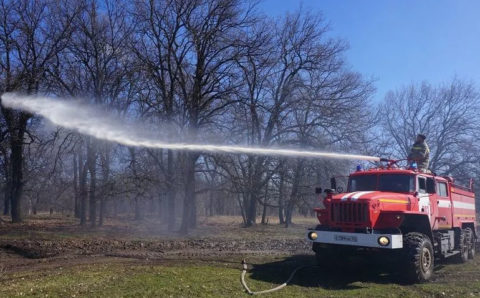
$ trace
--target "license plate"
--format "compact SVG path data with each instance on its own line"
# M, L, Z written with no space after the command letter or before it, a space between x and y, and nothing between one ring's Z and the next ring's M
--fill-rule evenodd
M337 235L334 235L334 239L337 241L346 242L357 242L358 240L356 236Z

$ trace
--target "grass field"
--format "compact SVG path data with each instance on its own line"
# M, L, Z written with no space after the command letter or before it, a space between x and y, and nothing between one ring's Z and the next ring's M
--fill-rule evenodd
M204 220L198 231L188 236L188 241L181 235L140 234L137 229L145 230L148 223L143 227L120 228L113 222L98 230L75 230L76 223L68 219L57 218L53 219L39 217L21 225L0 225L0 274L0 297L80 297L84 296L105 297L242 297L247 296L240 284L241 260L246 257L250 267L247 276L247 282L253 291L263 290L283 283L297 266L314 264L314 256L302 242L304 228L315 223L313 219L297 219L294 227L286 229L275 224L265 226L259 225L251 229L241 228L236 218L211 218ZM320 267L309 267L300 271L289 286L266 297L469 297L480 296L480 262L478 258L467 264L444 263L437 265L434 281L423 284L403 284L394 271L385 272L381 267L364 260L356 260L328 273ZM56 253L26 257L24 253L30 250ZM89 248L93 240L101 244L99 249ZM122 237L116 236L115 232L122 231ZM57 235L54 241L48 241L53 235ZM271 247L263 243L275 243ZM126 233L130 229L132 234Z

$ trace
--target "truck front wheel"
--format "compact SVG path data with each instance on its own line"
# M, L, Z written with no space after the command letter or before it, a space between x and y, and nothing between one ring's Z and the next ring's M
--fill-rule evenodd
M407 280L415 282L424 282L429 280L433 274L434 264L434 256L433 247L429 237L423 234L415 232L404 234L404 246L403 251L405 258L405 273Z

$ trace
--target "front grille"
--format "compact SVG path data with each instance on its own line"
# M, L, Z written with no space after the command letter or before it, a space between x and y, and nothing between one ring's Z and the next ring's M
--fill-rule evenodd
M369 217L368 214L368 203L354 202L340 202L338 203L332 203L331 214L332 221L338 223L363 223L367 222Z

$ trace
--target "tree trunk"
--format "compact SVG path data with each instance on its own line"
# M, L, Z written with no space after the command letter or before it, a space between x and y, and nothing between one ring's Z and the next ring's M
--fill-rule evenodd
M164 208L164 202L166 202L166 196L160 191L158 191L157 206L158 206L157 210L157 214L158 218L162 220L162 222L167 223L168 219L167 219L169 215L168 216L167 208Z
M214 198L212 190L210 190L208 191L209 195L209 200L208 209L206 213L209 215L207 216L214 216L215 214L214 203Z
M257 200L256 196L253 190L251 190L249 196L248 204L246 212L246 226L248 227L252 226L256 224L257 201Z
M285 227L288 228L292 223L292 217L294 206L292 198L288 203L287 205L285 219Z
M96 187L96 172L95 167L94 165L91 169L89 166L90 177L89 192L89 218L90 224L93 228L96 224L96 199L95 195Z
M32 201L34 200L30 200L32 207L32 212L35 216L37 213L37 206L38 206L40 201L40 197L38 193L37 192L35 202Z
M135 214L134 219L137 220L141 220L144 218L143 215L143 202L139 196L136 196L134 200L135 205L134 210L135 210Z
M102 226L104 222L106 205L106 201L103 195L100 198L100 204L99 221L99 226Z
M78 172L80 167L79 166L77 159L77 153L74 153L73 158L73 169L74 175L73 179L74 197L74 217L76 218L80 218L79 201L79 190L78 181L79 177Z
M23 218L22 209L23 179L23 142L25 127L21 124L18 131L16 135L11 137L11 158L10 162L11 166L11 213L12 222L15 223L22 222Z
M244 208L245 202L245 196L242 194L238 194L237 196L237 200L239 205L242 218L242 219L244 226L247 226L247 219L245 207Z
M266 218L267 214L267 204L264 204L263 207L262 218L261 223L263 224L267 224Z
M90 224L93 228L96 224L96 196L95 198L96 192L96 161L97 155L94 146L94 140L90 138L90 143L87 147L88 152L87 153L87 160L88 170L90 174L89 197L89 218Z
M79 154L79 165L81 165L80 170L79 185L79 189L80 211L80 225L84 226L86 223L87 219L86 215L87 195L87 174L88 172L87 167L87 163L83 161L84 159L81 154L80 156Z
M185 185L184 192L185 194L183 208L182 224L181 225L180 232L187 233L190 228L196 228L196 213L195 190L195 168L196 162L198 155L195 153L187 153L185 161Z
M267 187L265 192L263 208L262 214L262 218L261 223L265 225L265 224L269 223L267 221L267 212L268 208L267 204L268 200L268 184L267 182Z
M174 159L172 150L168 150L167 153L167 176L166 174L167 190L166 192L167 196L168 222L168 230L172 231L175 227L176 220L175 207L175 203L176 189L174 179L174 169L173 165Z
M278 204L279 204L278 212L279 224L285 224L284 209L284 172L282 169L280 173L279 192L279 200Z
M103 166L103 179L104 189L109 187L110 165L110 153L108 147L105 152L105 157L102 164ZM106 191L103 191L100 198L100 205L99 222L99 226L103 226L104 220L106 210L106 202L105 198L106 194Z
M249 171L250 177L248 195L248 199L246 208L246 215L247 219L246 226L248 227L252 226L256 224L257 208L257 200L260 195L262 187L262 174L264 171L263 166L264 168L264 163L265 157L253 158Z
M3 215L10 215L10 210L11 194L9 184L9 182L7 182L4 188L4 204ZM7 179L8 181L8 178Z
M286 208L285 223L285 227L288 228L292 223L292 218L294 207L298 197L298 194L300 179L302 175L304 161L302 160L297 160L297 164L295 170L294 176L292 184L292 188L289 201L288 202Z

